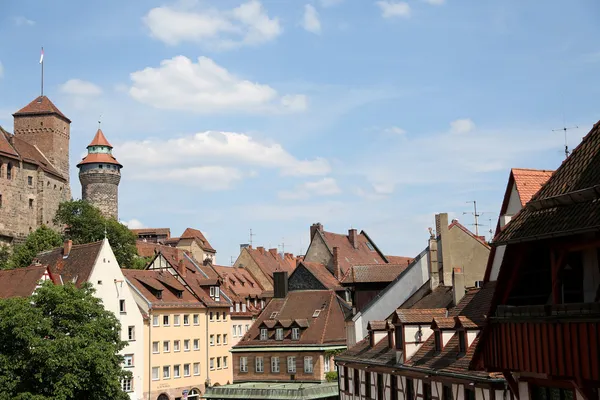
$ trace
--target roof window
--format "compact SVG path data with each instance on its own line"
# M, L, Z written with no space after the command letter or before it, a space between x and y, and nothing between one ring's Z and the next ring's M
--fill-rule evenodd
M373 251L375 250L373 246L370 242L366 242L366 244L369 250Z
M318 310L315 310L312 316L314 318L318 317L320 314L321 310L320 309L316 309Z
M270 319L274 319L278 314L278 312L273 312L272 314L271 312Z

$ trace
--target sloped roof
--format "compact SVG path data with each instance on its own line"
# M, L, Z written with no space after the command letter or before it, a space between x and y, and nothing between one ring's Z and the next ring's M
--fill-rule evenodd
M439 285L411 306L409 307L401 306L400 308L422 309L445 308L447 309L451 307L453 302L453 295L451 286L447 286ZM425 283L429 286L429 281Z
M31 115L48 115L46 114L56 115L63 119L69 123L71 122L50 100L47 96L39 96L27 105L12 115L16 117Z
M96 260L105 240L108 246L107 238L103 240L87 244L73 245L69 254L65 259L63 256L63 246L55 249L39 253L34 260L48 267L56 283L64 283L71 282L78 286L88 281L91 273L95 265Z
M404 265L408 265L414 261L414 257L397 256L391 255L387 255L385 256L389 263L393 264Z
M320 263L312 262L306 262L302 261L301 264L322 284L329 290L334 290L338 291L345 290L341 285L337 278L333 275L331 273L324 264Z
M9 157L21 160L27 163L33 164L41 168L44 172L48 173L65 182L67 180L63 176L45 157L36 147L14 135L9 133L0 127L0 153Z
M513 168L511 171L522 206L524 207L549 179L555 171L547 170L526 169L518 168Z
M600 229L600 172L600 122L598 122L548 180L546 184L536 193L526 207L514 216L494 240L496 244L502 244L521 241L536 240L547 237L565 236Z
M140 235L165 235L170 238L170 228L140 228L138 229L130 229L132 232L139 236Z
M449 226L448 227L449 230L455 227L461 230L478 241L484 246L488 249L490 247L486 241L486 240L485 236L478 236L476 235L463 225L457 220L453 220Z
M183 233L180 238L183 239L194 239L199 246L204 250L210 252L217 252L210 244L201 231L196 229L191 228L187 228Z
M90 143L87 147L96 146L103 146L111 148L113 148L113 147L108 141L103 133L101 129L98 129L94 137Z
M408 268L409 264L410 263L406 262L401 264L389 263L391 264L383 264L357 265L351 266L341 280L341 284L366 283L386 282L388 283L394 281L395 278ZM406 258L408 260L412 259Z
M446 308L440 308L436 309L396 309L396 316L394 319L401 323L406 324L430 324L433 319L436 318L445 317L447 312Z
M251 346L271 347L308 344L315 345L342 345L346 344L345 325L345 314L343 302L333 291L313 290L289 292L285 299L275 298L270 301L256 321L235 348ZM278 320L299 320L304 319L308 321L308 327L302 330L300 340L292 340L289 332L284 332L284 341L274 340L274 333L270 333L269 340L260 340L260 327L275 312ZM315 310L320 310L318 317L313 317Z
M339 264L344 276L352 265L367 264L384 264L388 262L384 255L379 252L376 246L368 237L363 230L357 236L358 241L356 249L352 244L348 235L335 233L324 231L316 231L321 234L329 249L333 252L333 247L338 247L339 251ZM368 243L373 247L373 250L370 249Z
M250 247L243 249L248 252L261 271L272 281L274 272L281 271L287 271L289 275L295 270L296 264L296 258L290 255L283 257L274 249L271 252L263 247L254 248Z
M236 295L243 299L250 297L261 297L264 289L250 272L242 267L231 267L214 265L213 268L222 279L225 286Z
M112 154L102 153L90 153L84 157L77 165L77 167L87 164L98 163L106 164L117 165L121 168L123 167Z
M123 273L129 284L135 287L136 290L150 303L152 308L173 308L177 307L184 308L204 308L203 304L198 301L171 273L160 270L141 270L123 269ZM160 300L151 289L161 290ZM178 297L177 291L180 291L182 297Z
M19 159L19 155L12 145L11 145L8 138L12 138L12 135L0 126L0 154Z
M48 269L46 265L38 265L24 268L20 268L8 270L0 270L0 298L27 297L31 295Z

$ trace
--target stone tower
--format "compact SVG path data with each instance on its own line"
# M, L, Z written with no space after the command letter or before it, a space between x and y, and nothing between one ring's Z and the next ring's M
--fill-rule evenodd
M105 217L113 218L118 220L118 186L121 178L120 171L122 166L115 158L112 154L112 146L105 137L102 131L99 128L91 143L87 146L88 154L77 166L79 169L79 177L82 188L82 199L87 201L98 208Z
M14 135L28 143L37 147L67 181L66 190L67 190L66 197L70 199L69 170L69 154L70 126L71 120L64 115L46 96L40 96L20 110L13 114L14 120Z

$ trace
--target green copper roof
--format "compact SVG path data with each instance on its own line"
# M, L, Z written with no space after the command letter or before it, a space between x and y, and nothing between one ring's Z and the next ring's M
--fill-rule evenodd
M202 397L206 399L254 399L281 400L320 399L338 396L338 386L337 382L325 383L305 383L293 382L295 383L267 382L246 382L244 383L234 384L207 388L206 392Z

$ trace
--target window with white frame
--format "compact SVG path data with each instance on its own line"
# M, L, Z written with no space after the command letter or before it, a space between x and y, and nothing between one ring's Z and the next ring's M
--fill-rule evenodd
M152 343L152 353L154 354L158 354L159 352L159 343L160 342L156 341Z
M221 357L217 357L216 362L217 360L217 369L221 369Z
M194 314L193 317L193 324L195 325L199 325L199 314Z
M330 357L328 355L324 355L324 372L329 372L330 370Z
M190 325L189 316L188 314L184 314L183 318L183 322L184 326L188 326Z
M189 364L184 364L183 368L183 372L185 378L186 377L190 376L190 364L188 363Z
M166 340L164 341L163 342L163 353L169 352L170 350L170 341Z
M159 374L159 367L153 367L152 370L152 380L156 381L160 379Z
M129 326L128 329L128 340L130 341L134 341L135 339L135 326Z
M184 342L184 351L190 351L190 341L189 339L185 339Z
M231 336L236 337L237 337L237 325L232 325L232 331L233 335Z
M242 337L242 325L238 325L238 337Z
M174 343L173 350L175 352L179 352L180 350L180 340L174 340L173 345Z
M224 369L228 368L228 356L224 356L223 359L223 367Z
M265 328L261 328L260 331L260 340L267 340L268 338L268 330Z
M133 382L132 378L125 378L121 380L122 391L129 392L133 391Z
M153 326L159 326L159 317L158 315L154 315L153 318Z
M245 332L248 332L249 329L249 325L247 323L245 326Z
M134 365L134 355L132 354L126 354L125 356L124 354L123 366L126 367L133 367Z
M225 312L223 312L222 317L223 321L227 321L227 313Z
M216 321L220 321L220 312L216 312Z
M195 376L200 375L200 364L201 363L197 362L193 364L193 372Z
M240 312L240 304L241 303L237 302L235 304L235 310L236 312Z
M169 315L163 315L163 326L169 326Z
M126 305L125 300L121 299L122 300L119 300L120 313L126 313Z
M264 372L264 361L263 357L256 357L255 360L255 372L260 373Z
M193 342L193 349L195 350L199 350L199 339L194 339Z
M173 374L174 378L179 378L181 377L180 372L180 365L174 365L173 370Z
M214 315L213 317L213 312L209 312L209 320L212 321L213 321L213 319Z
M271 357L271 372L274 373L279 373L280 371L280 361L279 357Z
M230 306L230 312L234 312L234 306L232 306L234 305Z
M248 372L247 357L240 357L240 372Z
M296 327L293 327L291 331L292 340L299 340L300 336L300 329Z
M170 366L163 366L163 379L170 379Z
M214 358L210 358L209 363L210 370L214 370L215 368L214 364L215 360Z
M174 314L174 326L180 326L180 315L176 314L175 316Z
M247 311L247 307L245 303L242 303L242 312L246 312Z
M296 371L296 357L294 356L288 356L287 359L287 369L288 373L295 373Z
M216 339L216 343L217 345L221 345L221 334L217 334Z
M283 340L283 328L277 328L276 331L276 340Z
M312 373L313 371L313 357L307 356L305 357L304 358L304 372L307 373Z
M209 342L210 346L214 346L214 336L212 333L209 338Z
M227 334L223 334L223 344L226 345L227 345Z

